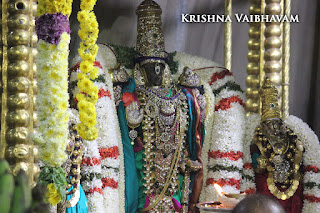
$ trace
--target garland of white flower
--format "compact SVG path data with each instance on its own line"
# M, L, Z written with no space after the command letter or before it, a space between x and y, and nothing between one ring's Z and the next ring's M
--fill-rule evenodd
M107 109L111 120L106 128L109 133L106 132L105 135L112 135L112 139L108 137L106 147L118 146L119 155L117 159L110 164L116 163L116 165L119 170L118 174L115 174L115 170L109 169L110 176L117 175L118 186L117 190L108 187L104 189L104 197L105 205L113 205L117 204L119 209L113 212L125 213L125 183L124 181L125 177L124 164L124 160L122 142L120 129L118 121L118 118L115 106L112 81L108 71L113 68L118 64L117 59L114 54L110 49L110 48L104 45L99 45L99 51L97 56L97 60L99 60L104 70L107 90L109 90L112 98L108 100L108 104ZM111 191L111 193L105 193L106 191ZM116 197L119 200L114 200ZM111 197L114 197L112 200ZM111 203L114 202L114 204Z
M101 163L102 167L102 178L104 178L104 182L105 186L103 189L104 197L104 205L106 209L110 212L119 212L119 193L118 189L119 179L119 168L120 164L119 151L119 145L122 145L121 134L113 94L113 87L111 78L107 72L105 76L106 83L103 85L105 90L110 92L110 96L105 97L98 100L97 106L100 110L97 112L98 128L101 133L97 139L102 140L97 144L101 144L101 148L114 151L112 157L102 157Z
M122 145L120 128L119 128L113 95L113 88L111 79L108 73L108 69L100 69L99 76L103 76L104 82L95 82L95 84L99 89L100 98L98 100L96 105L97 111L97 126L99 131L99 135L96 140L93 141L85 145L85 150L89 149L89 146L92 146L92 142L97 144L95 157L99 159L100 163L100 175L93 180L83 179L83 185L84 189L87 193L95 187L92 187L92 183L98 181L102 183L98 186L102 190L103 198L89 195L88 198L89 208L89 212L96 212L99 207L94 205L104 202L103 204L99 204L99 206L103 205L104 209L109 210L105 212L124 212L124 200L118 196L124 196L124 189L118 186L124 183L124 176L123 166L121 166L121 170L119 172L120 163L123 164L123 155L119 156L119 153L122 153ZM93 167L88 167L83 170L83 176L88 177L88 173L93 175L93 172L87 169ZM71 74L71 81L76 80L76 76L79 71L79 70ZM101 61L105 61L105 54L99 54L97 58L103 57ZM89 159L93 157L87 152L85 158ZM79 91L78 88L74 88L73 93L75 95ZM92 168L95 168L99 165L96 165ZM102 212L101 208L98 212Z
M260 123L261 119L260 115L256 113L252 113L247 117L246 122L246 128L243 152L244 150L244 160L243 158L244 164L242 180L241 189L242 192L246 192L246 194L250 194L255 193L256 190L255 179L254 171L252 165L252 159L250 153L250 147L254 134L256 128Z
M67 111L68 105L67 81L68 77L68 46L70 41L70 37L68 33L62 33L60 41L58 45L51 44L39 39L38 46L37 66L38 70L37 75L39 92L37 96L37 102L39 123L38 128L39 134L34 135L34 139L40 148L40 157L46 164L54 167L58 167L66 161L67 157L65 150L68 139L68 115Z
M226 109L206 109L214 111L214 118L211 127L206 126L206 137L211 137L209 148L204 147L203 152L208 152L202 155L204 159L208 159L207 165L204 181L204 190L202 190L201 201L214 200L218 197L218 194L214 188L212 183L216 182L222 186L223 190L227 193L239 193L240 191L241 173L243 165L242 156L242 144L244 133L245 111L243 105L245 96L242 91L232 90L234 89L227 86L230 85L235 85L236 88L241 88L235 82L234 78L231 73L227 72L225 76L218 78L214 81L212 80L214 76L225 71L221 66L214 62L203 58L182 53L177 53L173 59L179 63L179 67L178 71L175 75L175 79L181 74L184 67L187 66L195 70L201 78L202 82L206 82L210 83L211 89L216 96L214 100L217 107L221 101L227 101L231 100L230 108ZM223 156L212 158L211 156L217 153ZM231 158L235 156L236 161L222 155L230 156ZM211 132L211 136L207 134L207 129ZM200 68L206 68L201 70L196 70ZM236 101L232 102L234 98Z
M203 144L204 145L202 151L201 155L201 159L208 159L208 153L210 146L210 145L212 138L212 131L214 115L214 106L215 108L214 102L215 98L213 94L209 84L205 83L204 86L204 91L205 89L204 97L205 95L207 105L206 110L205 120L204 124L205 128L205 138ZM207 166L208 162L207 160L203 160L203 169L204 174L203 179L206 180L207 178L208 171L208 167ZM206 200L205 185L204 183L202 188L203 194L202 192L200 196L200 202L205 202Z
M311 130L309 126L296 116L290 115L285 121L288 127L296 134L303 144L305 152L303 154L303 165L305 169L309 167L309 168L313 168L313 171L305 171L303 180L304 188L304 200L302 212L307 213L319 212L320 210L320 160L319 155L320 157L320 147L319 140L315 133Z
M101 176L102 170L100 153L99 152L99 145L97 140L87 141L89 140L83 140L84 153L83 158L83 162L81 166L81 172L82 178L81 182L82 186L87 198L88 202L88 212L98 212L103 211L104 207ZM81 71L77 68L76 72L72 72L70 78L71 83L77 81L77 74ZM77 117L77 124L80 123L79 114L78 110L72 109L73 117ZM72 91L73 97L76 97L77 94L79 94L79 87L74 87ZM83 177L91 177L84 180Z
M37 58L37 78L39 91L37 95L37 105L39 122L37 128L38 132L32 135L32 139L39 147L39 158L45 163L45 167L43 167L38 180L40 182L47 185L46 201L52 205L56 205L58 203L65 197L64 172L60 166L66 161L67 157L65 151L68 139L68 112L67 114L68 102L67 82L68 76L68 56L69 52L68 48L70 40L70 35L64 31L61 36L58 45L48 43L42 40L39 40L37 48L39 52Z
M103 199L103 195L98 191L102 191L101 172L101 164L96 164L92 161L92 165L86 164L81 164L81 174L82 176L86 175L93 176L92 181L86 180L81 180L81 184L86 195L88 202L88 212L99 212L104 208ZM83 159L100 159L100 155L97 142L95 141L87 141L83 141L84 152ZM75 123L79 123L79 115L78 111L74 109L70 109L71 114L69 118L75 121ZM92 190L90 193L90 189Z

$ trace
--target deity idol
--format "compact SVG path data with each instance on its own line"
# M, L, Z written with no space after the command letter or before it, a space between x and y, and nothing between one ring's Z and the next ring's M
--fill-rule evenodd
M208 123L212 124L214 110L227 110L232 107L231 103L240 105L239 122L242 123L243 108L241 99L231 91L231 84L238 88L232 79L231 72L224 70L219 74L215 73L210 79L212 84L226 76L230 77L230 81L225 81L214 90L217 94L228 89L229 93L217 98L218 104L214 108L212 91L208 83L201 85L204 81L190 68L185 66L177 82L174 82L169 65L169 57L164 48L164 39L161 27L161 9L155 1L146 0L141 3L136 12L138 16L138 26L135 63L132 77L125 86L119 81L113 84L121 83L115 87L114 93L118 104L118 113L122 135L125 171L126 212L136 212L137 208L141 212L193 212L198 201L202 189L218 181L224 188L226 184L233 193L239 192L241 176L236 172L242 168L241 145L242 134L240 129L240 135L234 132L238 136L239 143L230 145L231 136L228 141L221 141L221 144L213 146L207 145L206 154L202 150L204 139L204 130L206 115L210 114ZM225 173L224 163L231 165L236 162L236 166L232 167L233 171ZM209 154L217 162L203 163L203 156L208 157ZM116 68L114 78L119 79L119 73L123 73L120 68ZM206 113L207 105L206 100L210 100L211 112ZM211 143L212 129L209 133L207 143ZM223 129L219 129L221 135L227 134ZM222 147L214 152L211 147ZM207 69L210 76L210 66L202 69ZM212 94L205 97L204 91ZM211 199L207 196L203 192L204 199ZM229 122L224 122L227 129ZM240 88L238 92L242 95ZM204 176L208 178L204 181ZM221 109L225 105L225 109Z
M255 174L256 192L274 197L279 201L287 213L316 212L320 210L317 198L319 191L316 186L319 184L318 177L319 160L317 160L319 152L319 143L314 133L300 120L293 116L284 121L280 117L280 112L277 100L277 89L273 86L267 77L261 90L262 106L262 117L260 125L255 130L252 143L250 148L251 150L252 163Z
M201 112L205 111L206 103L205 99L199 90L200 86L199 77L187 68L180 79L180 84L173 83L168 63L168 55L164 49L164 41L161 29L160 7L152 1L145 1L137 8L138 22L138 32L136 49L138 53L133 74L134 78L123 89L124 93L122 97L123 103L119 105L119 117L124 149L126 176L126 187L130 184L130 188L126 188L126 192L131 191L133 196L138 195L138 210L144 212L179 212L182 208L186 209L189 200L190 172L195 172L202 169L200 156L202 144L202 136L203 130L201 124ZM193 186L199 190L192 197L197 202L202 186L202 175L193 178ZM131 145L126 149L126 138ZM188 130L193 131L194 135L187 135ZM131 152L133 145L134 157ZM188 111L192 107L195 111ZM190 156L194 154L194 161ZM190 151L193 146L194 150Z
M241 188L242 152L245 113L243 100L244 95L230 71L207 59L182 53L166 53L161 25L161 9L158 4L150 0L144 0L137 9L138 21L138 31L136 49L109 45L100 45L95 64L100 72L95 82L99 90L99 98L96 105L99 136L95 141L84 142L84 155L81 168L81 183L88 200L89 212L127 213L144 212L194 212L196 203L211 200L216 200L219 196L212 185L217 182L226 193L239 193ZM73 97L78 93L77 84L71 82ZM75 80L80 67L76 66L70 80ZM72 117L77 118L77 113L75 109ZM73 65L79 60L75 59Z

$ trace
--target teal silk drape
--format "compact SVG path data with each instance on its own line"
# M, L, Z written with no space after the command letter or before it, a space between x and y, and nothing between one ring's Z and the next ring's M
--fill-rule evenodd
M131 144L131 140L129 136L129 132L126 119L124 103L122 101L119 105L118 112L119 122L121 131L123 150L124 155L125 175L125 213L136 213L138 206L138 195L139 191L137 171L135 161L135 157L133 147ZM135 87L135 83L134 83L133 79L130 79L129 84L123 88L123 92L133 92Z
M77 202L76 206L69 208L66 209L66 213L87 213L88 211L88 204L86 196L81 186L81 184L79 184L80 188L80 197L78 203ZM72 197L72 195L67 195L67 200L70 200ZM73 188L72 186L69 190L69 193Z

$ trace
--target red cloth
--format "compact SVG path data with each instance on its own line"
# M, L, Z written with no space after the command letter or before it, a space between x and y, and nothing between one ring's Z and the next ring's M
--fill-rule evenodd
M270 192L267 185L267 181L268 173L266 172L263 174L255 174L255 177L257 192L258 193L273 197L278 200L280 204L285 208L286 213L300 213L302 212L303 202L303 192L302 181L300 181L299 185L297 190L293 196L286 200L280 200L273 196Z

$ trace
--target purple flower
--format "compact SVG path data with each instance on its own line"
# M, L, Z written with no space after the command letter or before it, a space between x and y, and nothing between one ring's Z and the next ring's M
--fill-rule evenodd
M66 33L70 34L70 26L69 21L67 15L63 15L62 13L57 13L53 14L45 14L41 16L36 20L36 24L35 28L37 33L38 39L41 39L49 43L58 45L57 44L59 43L61 35L64 32L68 32Z

